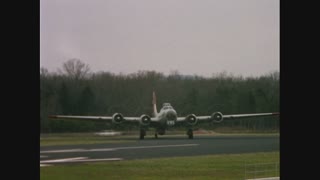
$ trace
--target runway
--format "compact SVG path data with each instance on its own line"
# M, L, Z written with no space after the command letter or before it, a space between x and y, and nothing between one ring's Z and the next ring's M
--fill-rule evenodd
M174 136L170 137L166 136L162 136L158 139L156 139L149 137L143 140L139 140L127 143L107 144L67 145L69 146L54 146L40 147L40 167L61 164L106 161L115 161L139 159L157 158L166 157L196 156L201 155L226 154L233 154L259 152L279 151L279 135L267 135L243 136L197 136L193 139L188 139L184 136Z

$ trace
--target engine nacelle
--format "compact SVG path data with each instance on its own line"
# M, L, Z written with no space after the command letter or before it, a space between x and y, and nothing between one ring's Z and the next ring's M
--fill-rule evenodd
M124 118L122 114L118 113L115 113L112 117L112 122L116 124L122 124L120 123L124 122Z
M214 112L211 116L212 121L216 123L219 123L223 121L223 116L221 112Z
M187 124L192 126L195 125L196 125L197 121L197 117L193 114L191 114L187 116L186 117L185 119Z
M150 116L143 114L142 116L141 114L140 121L140 125L146 126L150 125L151 120Z

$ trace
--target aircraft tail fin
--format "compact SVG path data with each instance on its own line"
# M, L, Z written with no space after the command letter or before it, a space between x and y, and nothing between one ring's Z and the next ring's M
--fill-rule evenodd
M153 92L153 98L152 102L153 106L153 113L155 117L158 113L157 111L156 100L156 96L154 90Z

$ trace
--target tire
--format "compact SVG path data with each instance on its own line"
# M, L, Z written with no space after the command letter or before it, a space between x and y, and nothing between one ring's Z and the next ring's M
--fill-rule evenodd
M144 129L140 129L140 139L144 139L145 134L146 136L146 131Z
M193 139L193 130L191 129L190 128L187 132L188 137L189 139Z

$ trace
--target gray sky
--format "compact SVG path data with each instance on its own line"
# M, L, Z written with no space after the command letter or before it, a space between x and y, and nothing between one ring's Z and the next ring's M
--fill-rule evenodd
M92 71L105 71L128 74L142 70L153 70L167 74L176 69L182 74L210 76L214 73L226 71L235 75L252 76L259 76L279 69L279 0L274 0L40 0L40 66L55 72L68 59L77 58L90 65Z

